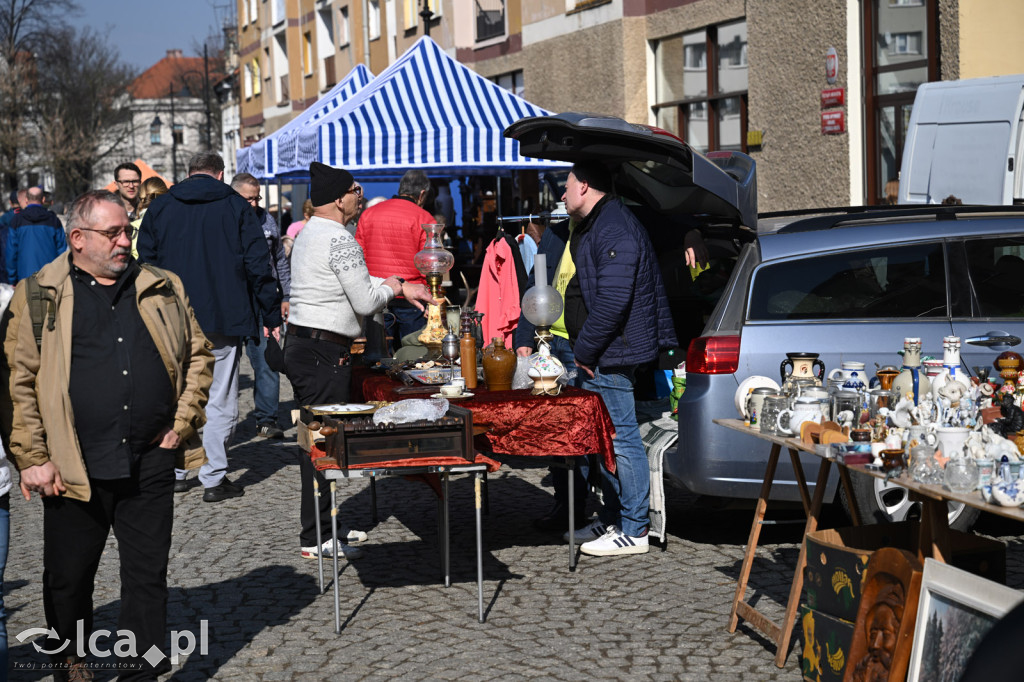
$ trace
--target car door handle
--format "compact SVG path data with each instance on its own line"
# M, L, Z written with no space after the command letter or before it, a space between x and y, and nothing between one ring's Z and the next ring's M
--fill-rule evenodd
M990 346L1005 345L1013 346L1021 344L1021 338L1011 334L996 335L998 334L986 334L986 335L968 338L964 341L969 344L981 346Z

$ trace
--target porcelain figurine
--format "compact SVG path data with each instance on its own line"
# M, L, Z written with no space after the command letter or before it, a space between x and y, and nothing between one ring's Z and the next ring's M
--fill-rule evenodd
M991 426L993 431L1004 438L1008 438L1012 435L1020 431L1024 430L1024 413L1014 402L1012 395L1004 395L1001 400L1001 410L1002 418L997 420Z
M911 396L915 404L919 404L931 389L931 382L921 367L921 338L909 337L904 341L903 362L903 367L899 375L893 382L893 387L899 396Z

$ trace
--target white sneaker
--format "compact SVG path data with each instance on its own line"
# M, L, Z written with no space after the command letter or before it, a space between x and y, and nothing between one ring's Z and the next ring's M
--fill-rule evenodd
M580 550L583 554L595 556L607 556L648 553L649 549L648 534L638 537L627 536L615 526L609 526L608 531L599 538L592 540L581 545Z
M362 549L349 546L339 542L338 545L341 551L339 558L343 557L347 560L359 559L365 555ZM318 558L318 548L315 546L301 547L301 554L303 558L312 559ZM334 557L334 550L333 541L329 540L320 545L326 559Z
M350 530L347 535L346 539L348 543L359 543L364 542L369 538L366 532L359 530Z
M580 544L597 539L603 536L608 528L598 519L594 519L591 523L575 531L575 544ZM569 543L569 530L563 534L563 540Z

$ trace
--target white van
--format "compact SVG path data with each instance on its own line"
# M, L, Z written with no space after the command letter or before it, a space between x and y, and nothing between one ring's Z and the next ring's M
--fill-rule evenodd
M1024 80L1024 74L1017 75L926 83L918 88L905 141L899 184L898 204L936 204L952 194L967 204L1005 205L1024 202Z

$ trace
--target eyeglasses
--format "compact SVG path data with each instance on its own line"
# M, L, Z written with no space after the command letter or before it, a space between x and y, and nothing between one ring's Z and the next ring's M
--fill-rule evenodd
M137 180L116 180L115 183L123 185L137 185L141 184L141 180L135 179Z
M254 196L256 197L242 197L244 198L250 203L255 204L260 202L263 196L259 195Z
M345 193L353 193L361 197L363 194L363 190L362 186L357 185Z
M113 242L117 240L122 233L127 235L130 240L134 240L138 236L139 228L129 225L123 228L116 228L112 230L102 230L87 228L76 228L83 231L94 232L104 236L110 241Z

